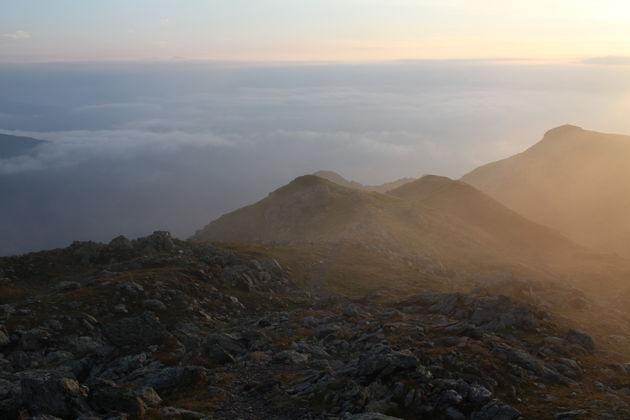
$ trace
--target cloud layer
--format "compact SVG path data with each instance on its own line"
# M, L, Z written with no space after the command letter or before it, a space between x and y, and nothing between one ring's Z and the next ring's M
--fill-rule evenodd
M14 40L21 40L30 39L31 35L27 32L23 30L16 30L15 32L2 34L1 37L6 38Z

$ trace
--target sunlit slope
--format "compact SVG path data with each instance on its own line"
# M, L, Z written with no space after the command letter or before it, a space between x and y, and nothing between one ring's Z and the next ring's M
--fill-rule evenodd
M522 153L481 167L464 176L462 180L495 198L510 208L530 219L558 230L577 242L592 248L607 252L614 251L630 256L630 137L589 131L573 126L562 126L549 131L540 142Z
M426 207L434 210L461 228L462 236L469 236L486 249L495 249L496 253L506 256L541 258L545 260L571 257L584 251L557 232L532 222L515 212L508 209L497 201L467 184L444 177L428 175L415 182L410 183L390 192L390 194L402 198L421 213Z
M259 243L263 244L352 243L387 252L419 256L458 265L464 264L517 263L542 264L582 252L580 248L550 229L537 225L520 216L479 191L463 183L440 177L427 176L385 194L362 191L344 187L318 177L310 175L302 177L275 191L259 202L227 214L212 222L196 234L193 239L200 240Z

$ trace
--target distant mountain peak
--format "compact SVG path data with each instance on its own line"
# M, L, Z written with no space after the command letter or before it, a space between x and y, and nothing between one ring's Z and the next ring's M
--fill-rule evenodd
M630 160L630 136L592 131L572 125L564 125L548 131L543 139L526 150L511 157L484 165L465 175L461 180L470 184L534 221L558 230L577 242L600 251L630 255L630 198L627 193L630 182L630 170L627 164Z
M329 170L321 170L312 174L318 177L323 178L334 183L342 186L348 188L359 190L386 193L415 180L416 179L406 177L390 182L378 185L364 185L355 181L347 179L335 171Z
M46 141L24 136L18 136L0 133L0 159L20 156L28 154L34 151L39 146L47 142Z
M334 178L345 181L349 181L348 180L338 173L334 171L330 170L321 170L314 172L312 175L331 180Z
M315 175L304 175L296 178L290 182L287 186L300 187L306 187L314 185L323 184L329 184L329 181L322 177Z
M403 198L410 198L408 197L421 198L438 190L449 186L457 182L447 177L434 175L425 175L420 178L412 182L407 183L389 192L392 195Z
M578 132L584 131L584 129L578 126L569 124L565 124L551 129L546 132L544 136L545 138L552 137L560 135L564 136L565 135L574 134Z

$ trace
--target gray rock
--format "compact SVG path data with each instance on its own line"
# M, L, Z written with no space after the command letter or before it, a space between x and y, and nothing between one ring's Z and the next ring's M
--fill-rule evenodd
M471 387L469 393L468 398L471 402L476 403L484 403L492 398L492 394L486 387L475 385Z
M57 350L47 354L45 358L46 363L52 364L56 364L70 360L74 359L74 355L72 353L65 351L61 350Z
M359 307L356 305L346 305L342 310L342 314L347 317L355 317L361 315L361 311Z
M571 328L564 336L563 338L570 343L576 344L581 346L590 353L593 353L595 349L595 345L593 340L591 336L585 333L577 331Z
M113 382L109 381L104 381L90 389L89 399L91 406L101 413L107 413L115 411L122 412L136 418L143 416L147 408L143 400L133 391L129 388L119 386Z
M117 237L113 239L112 239L108 245L108 248L115 251L119 251L132 250L133 248L133 244L129 239L122 235L121 235Z
M157 299L147 299L142 302L144 308L145 308L152 311L163 311L167 309L166 305L161 301Z
M522 368L540 375L544 372L545 368L543 362L525 351L520 349L509 347L505 345L500 345L493 348L493 352L508 362L516 365Z
M81 286L79 282L69 281L63 281L58 283L53 287L52 291L55 292L59 293L74 290L80 288Z
M344 420L402 420L401 418L389 416L379 413L359 413L361 414L356 414L345 417Z
M111 324L104 326L103 332L108 341L117 346L136 345L148 345L167 337L167 333L156 317L151 312L146 312L140 316L121 319Z
M135 390L136 395L141 398L146 405L150 407L155 407L159 406L162 402L161 398L153 388L149 387L142 387L142 388Z
M113 309L115 313L121 314L125 314L129 312L128 311L125 305L121 303L122 304L119 304L115 305Z
M500 331L508 329L516 329L530 331L535 329L539 324L533 312L530 308L515 303L506 296L486 296L474 300L472 312L469 320L474 324L481 325L488 329L493 330Z
M554 418L557 420L575 420L583 418L585 418L589 415L588 411L583 409L578 409L580 410L577 410L562 412L555 414Z
M74 338L69 342L74 352L81 355L83 354L96 352L96 351L103 346L103 343L93 337L89 336L82 336Z
M17 417L18 408L22 405L21 390L19 385L13 383L3 379L0 379L0 418L12 419Z
M45 323L42 324L44 328L50 329L56 331L61 331L63 328L63 324L58 320L54 319L50 319L43 322Z
M186 387L195 385L206 380L209 374L208 370L202 367L196 366L175 366L158 369L153 369L141 372L134 378L129 378L130 382L140 385L140 386L153 388L158 394L174 392Z
M144 252L152 253L153 252L168 252L172 251L176 247L171 236L170 232L164 231L156 231L148 237L140 238L136 241L141 249L142 248Z
M367 353L360 356L358 363L357 373L361 376L383 375L387 375L397 370L413 369L417 367L419 362L415 356L408 352L394 351L386 347L381 353Z
M160 409L160 413L167 418L175 418L185 420L190 420L201 419L205 417L204 414L197 412L189 410L179 408L169 407L164 407Z
M10 339L6 332L0 329L0 348L4 347L10 344Z
M273 361L276 362L288 364L295 364L304 363L308 361L309 357L308 355L298 352L294 350L287 350L276 353L273 358Z
M34 351L44 347L51 337L51 333L49 330L42 328L34 328L21 335L19 343L21 348L27 351Z
M447 407L444 412L446 419L451 420L466 420L466 416L460 411L454 407Z
M470 418L472 420L518 420L522 418L521 414L515 409L505 404L498 400L492 400L483 406L480 410L473 413Z
M76 417L80 414L89 410L85 400L87 392L76 380L65 376L62 372L48 371L30 371L21 375L20 381L21 393L25 404L32 415L36 415L47 414L63 418L69 418Z
M235 356L241 355L247 352L247 350L242 343L233 336L226 333L211 333L206 336L204 344L204 351L211 362L219 365L232 362L235 360Z

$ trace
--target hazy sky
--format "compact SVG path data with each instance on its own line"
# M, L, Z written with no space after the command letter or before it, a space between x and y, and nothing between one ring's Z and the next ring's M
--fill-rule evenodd
M185 58L198 59L274 61L281 60L364 60L470 58L512 58L541 60L580 60L595 57L630 57L630 2L623 0L354 0L120 0L94 1L64 0L0 0L0 61L129 60Z

